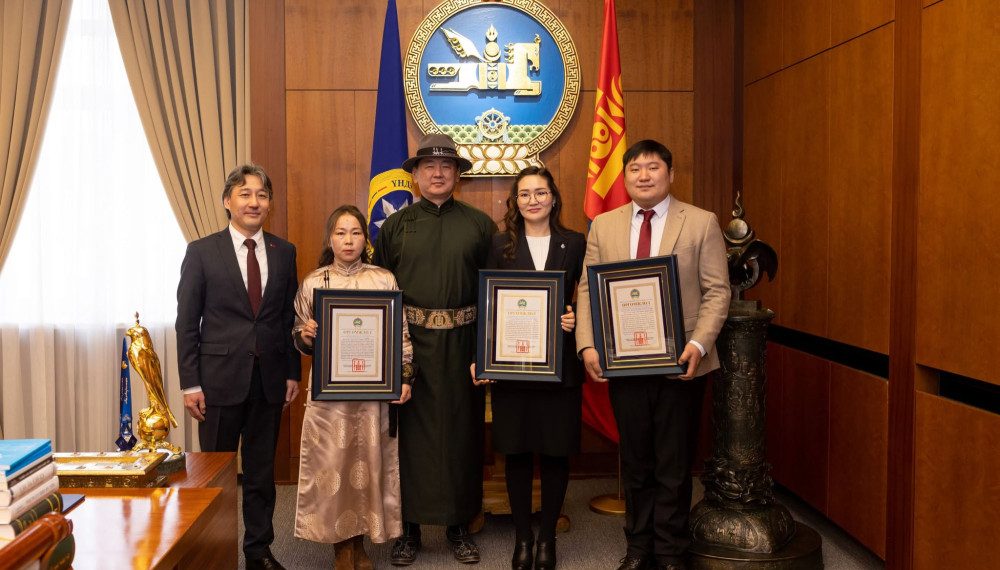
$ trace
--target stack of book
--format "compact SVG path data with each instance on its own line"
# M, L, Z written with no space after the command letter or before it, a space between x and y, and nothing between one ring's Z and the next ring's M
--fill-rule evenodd
M58 492L59 484L56 465L53 461L51 439L23 439L19 440L0 440L0 518L0 549L5 546L41 517L50 512L60 513L63 508L63 496ZM74 549L73 535L69 535L56 546L54 553L60 555L48 557L54 563L58 560L63 563L50 565L49 568L67 568L71 565Z

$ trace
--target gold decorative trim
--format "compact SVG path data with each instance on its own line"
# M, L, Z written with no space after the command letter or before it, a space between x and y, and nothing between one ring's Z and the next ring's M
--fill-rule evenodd
M566 128L574 115L581 91L581 74L576 46L566 27L550 9L536 0L500 0L492 3L480 0L446 0L430 11L417 28L407 47L403 68L405 99L411 114L422 133L442 132L442 128L433 121L422 98L419 84L420 64L425 48L433 35L447 19L462 11L485 4L503 4L530 15L543 26L555 41L563 61L564 89L556 114L540 134L522 144L485 143L481 144L458 144L458 153L473 162L473 167L463 176L510 176L530 165L541 166L540 152L554 143Z

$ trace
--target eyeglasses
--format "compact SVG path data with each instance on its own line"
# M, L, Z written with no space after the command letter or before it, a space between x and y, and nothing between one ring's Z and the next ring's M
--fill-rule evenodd
M532 197L539 203L546 201L551 196L551 192L548 190L538 190L530 192L520 192L516 195L519 202L526 203L530 202Z

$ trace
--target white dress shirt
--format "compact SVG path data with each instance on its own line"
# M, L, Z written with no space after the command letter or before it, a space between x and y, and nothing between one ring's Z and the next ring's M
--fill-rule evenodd
M658 256L661 241L669 211L671 197L669 193L666 198L651 209L655 212L650 221L651 227L650 256ZM630 226L630 258L636 258L641 227L643 221L642 208L632 201L633 214ZM692 340L688 342L696 346L704 357L708 352L698 341Z
M650 221L651 227L650 256L654 257L658 255L660 243L668 214L671 197L669 194L665 199L653 207L654 214ZM632 202L633 210L633 214L631 222L630 245L630 259L636 259L639 238L641 227L643 220L643 216L640 212L644 209Z
M238 262L245 287L247 287L247 257L249 250L244 243L247 238L234 227L230 224L229 229ZM265 250L266 245L263 236L263 232L261 228L250 238L256 242L255 253L260 268L261 284L262 295L266 287L268 276L267 256Z

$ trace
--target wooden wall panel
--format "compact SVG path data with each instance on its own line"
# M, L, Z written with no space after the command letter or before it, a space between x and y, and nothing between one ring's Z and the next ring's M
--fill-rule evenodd
M916 420L915 435L916 453L914 515L914 566L917 570L943 568L984 569L996 567L995 553L1000 540L1000 527L996 523L996 513L1000 511L1000 456L996 452L996 434L1000 432L999 416L931 395L918 392L916 396Z
M648 0L618 0L616 4L620 52L624 87L626 91L693 91L693 53L694 49L693 0L663 0L653 3ZM604 9L603 2L582 2L574 0L546 3L567 27L577 47L582 71L583 89L595 90L600 56Z
M749 84L782 68L782 0L744 0L743 17L744 27L743 66L744 82ZM748 112L745 117L751 117Z
M831 0L783 0L781 30L782 38L782 65L788 66L818 53L831 45Z
M755 230L758 238L770 244L778 254L779 263L776 281L770 282L764 279L749 293L748 297L761 300L765 307L771 308L776 314L774 324L785 324L785 318L781 300L781 287L786 271L781 243L783 213L781 209L785 124L783 115L784 103L777 76L771 76L744 88L744 119L743 198L747 220Z
M672 92L631 92L626 94L627 141L630 145L644 139L657 139L671 149L675 178L671 190L672 195L685 202L690 202L692 198L693 153L694 149L693 118L694 96L689 92L676 93Z
M891 178L892 163L893 28L890 24L830 51L830 175L828 179L829 195L829 310L828 333L829 338L882 353L888 354Z
M742 81L738 76L736 47L738 42L736 34L741 19L735 2L697 2L696 6L695 27L695 90L698 94L694 101L694 183L692 203L715 213L723 224L731 218L735 193L736 175L739 170L736 160L741 151L742 129L736 118L742 111L736 91L742 91Z
M821 511L826 512L829 457L829 421L830 363L821 359L796 350L785 348L782 352L781 440L782 478L778 481Z
M291 199L289 206L289 238L298 248L300 278L315 268L323 240L326 218L333 209L345 203L354 203L364 208L365 201L358 201L359 192L355 187L355 174L361 161L366 166L370 157L366 156L359 161L355 147L356 131L354 116L354 93L343 91L294 91L288 93L286 101L288 132L288 180Z
M563 224L582 233L587 233L587 219L583 210L584 197L590 150L589 142L592 133L595 98L594 90L581 93L576 112L560 139L543 154L543 161L553 170L564 201L562 213ZM626 128L631 121L626 106Z
M285 20L286 28L286 86L291 89L377 89L378 65L385 7L381 2L318 2L311 0L286 0Z
M829 487L827 513L831 519L881 557L885 557L888 426L888 383L883 379L842 366L833 364L831 368L830 393L830 426Z
M894 16L894 0L842 0L831 4L831 41L833 46L853 38L893 20Z
M917 362L1000 385L1000 351L982 349L1000 344L1000 321L995 310L983 310L998 289L995 269L1000 265L1000 248L995 247L997 208L996 190L1000 185L1000 171L995 167L1000 135L995 122L1000 113L1000 48L995 22L1000 21L1000 3L989 0L947 0L923 10L923 42L935 48L922 51L920 154L920 180L918 204Z
M785 128L784 151L780 158L785 163L781 199L781 262L783 269L779 275L782 303L781 325L824 337L827 332L828 242L829 116L829 54L822 54L780 73L779 82L787 109Z

